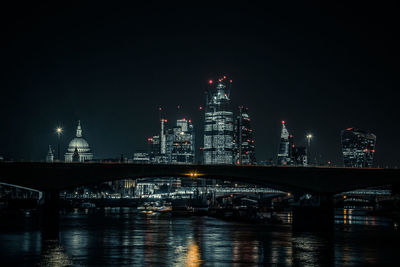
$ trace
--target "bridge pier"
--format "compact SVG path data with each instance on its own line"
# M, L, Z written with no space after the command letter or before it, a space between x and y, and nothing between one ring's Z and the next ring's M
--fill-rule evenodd
M57 239L59 234L59 213L60 209L59 196L59 190L52 190L50 191L45 191L44 193L43 200L41 210L41 228L42 236L48 239Z
M292 222L293 230L296 231L324 232L329 232L333 230L334 222L334 210L333 195L317 195L310 198L300 199L299 204L292 207L293 216L292 217Z

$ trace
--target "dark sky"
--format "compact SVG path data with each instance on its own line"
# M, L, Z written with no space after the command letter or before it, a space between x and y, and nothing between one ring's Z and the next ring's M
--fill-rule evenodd
M341 163L340 130L351 126L371 131L377 135L376 163L381 166L399 166L400 141L398 142L400 106L398 102L399 76L399 55L398 16L394 5L367 2L335 4L320 3L315 1L300 2L277 1L263 6L251 5L205 5L196 8L153 5L127 6L115 2L83 1L61 5L56 0L49 3L24 5L20 3L2 7L1 14L2 35L1 48L1 106L0 155L11 159L44 160L49 143L56 146L57 140L54 129L59 123L66 129L62 138L63 150L74 135L78 118L82 121L83 134L93 149L96 158L117 157L121 154L132 157L134 150L143 148L146 138L158 132L158 105L164 106L171 122L177 118L176 105L182 105L184 115L191 117L198 130L202 125L198 107L204 104L204 91L210 78L225 74L233 78L231 97L234 106L243 105L248 107L256 133L257 159L268 159L276 156L279 141L280 121L285 120L298 145L304 145L306 132L314 133L313 148L326 161Z

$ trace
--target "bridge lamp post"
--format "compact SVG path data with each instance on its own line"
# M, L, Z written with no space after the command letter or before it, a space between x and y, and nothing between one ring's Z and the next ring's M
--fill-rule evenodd
M61 135L63 131L64 130L60 127L58 127L57 126L56 131L58 138L58 160L60 160L60 141Z
M310 133L306 135L307 143L307 153L308 155L307 154L310 164L311 162L311 154L310 152L311 140L313 137L311 133Z

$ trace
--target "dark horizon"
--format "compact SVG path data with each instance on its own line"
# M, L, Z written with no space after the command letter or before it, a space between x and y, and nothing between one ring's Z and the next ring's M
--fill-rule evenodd
M289 5L271 4L264 6L183 8L139 6L124 6L97 3L81 3L77 6L59 6L55 3L29 4L22 7L11 4L4 8L2 22L6 41L2 43L2 103L0 111L3 116L0 138L0 155L10 159L44 160L49 145L57 146L56 126L62 125L64 129L61 146L63 156L68 142L74 137L77 121L81 120L84 135L97 158L116 158L123 154L131 158L136 149L143 149L147 138L158 133L158 106L163 105L170 123L179 118L175 106L182 105L181 114L191 118L198 133L203 126L199 106L204 106L204 94L209 79L225 74L233 78L231 94L232 105L235 109L240 105L248 106L255 133L257 160L275 159L278 149L281 120L285 120L289 131L294 135L295 143L300 146L305 145L305 136L309 131L315 136L311 145L325 161L341 165L340 131L351 126L373 132L377 137L374 165L395 167L399 165L397 153L400 149L400 145L395 138L400 127L396 122L400 109L397 102L395 89L399 88L397 60L398 56L397 19L394 7L347 4L298 3ZM196 136L196 142L201 141L202 136Z

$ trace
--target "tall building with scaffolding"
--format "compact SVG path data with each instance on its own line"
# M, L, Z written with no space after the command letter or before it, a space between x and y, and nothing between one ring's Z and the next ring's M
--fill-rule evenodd
M204 164L233 164L234 157L233 156L234 147L233 142L233 133L234 129L233 124L233 113L230 106L230 89L232 81L225 76L214 81L210 79L209 86L206 96L204 131L204 136L203 159Z
M282 166L290 164L290 152L291 154L290 147L290 143L292 142L288 131L285 125L285 121L282 121L282 125L280 141L278 154L277 157L277 165Z
M362 130L354 128L348 128L341 131L341 138L344 167L364 167L371 168L373 163L373 158L375 151L376 136L372 133Z
M239 108L239 114L236 118L235 128L234 135L234 141L235 151L234 153L235 163L239 165L251 165L256 164L255 149L255 145L254 132L251 126L251 121L250 117L248 113L248 108L241 106Z

